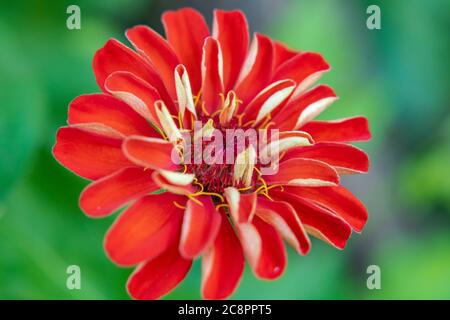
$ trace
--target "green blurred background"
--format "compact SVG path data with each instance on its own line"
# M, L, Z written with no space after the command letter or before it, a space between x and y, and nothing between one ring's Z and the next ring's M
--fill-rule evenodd
M353 235L345 251L338 251L314 239L312 252L306 257L297 256L290 250L287 272L277 282L256 281L247 266L242 283L233 298L311 299L450 298L450 126L449 59L450 1L346 1L325 0L317 1L279 0L213 1L113 0L87 1L17 0L0 4L0 299L127 299L124 286L131 269L119 269L105 257L102 247L103 235L115 217L97 220L87 218L78 207L78 194L87 183L57 164L51 154L56 129L65 124L68 104L77 95L98 91L91 68L92 55L110 36L125 41L123 34L127 27L144 22L162 33L160 15L165 10L185 6L197 7L211 22L212 8L241 9L247 14L251 30L266 33L294 48L322 52L333 69L320 80L334 87L341 99L324 113L323 119L332 119L362 114L370 119L373 141L357 144L369 152L371 160L370 174L346 177L343 182L363 200L369 210L369 221L363 233ZM199 299L200 267L198 260L188 277L168 298ZM67 290L66 285L66 267L73 264L81 266L82 290ZM366 29L366 7L377 3L381 8L382 30ZM368 290L366 267L373 264L381 266L382 290ZM81 6L81 30L68 30L66 9L71 3Z

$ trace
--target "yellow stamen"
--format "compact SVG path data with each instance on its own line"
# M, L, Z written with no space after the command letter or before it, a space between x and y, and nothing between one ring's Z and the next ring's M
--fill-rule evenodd
M186 209L186 206L183 206L178 203L175 201L173 201L173 204L178 208L182 209Z
M255 123L255 120L251 120L247 122L243 125L242 126L244 127L249 126Z
M191 128L195 127L194 126L195 119L193 114L191 114Z
M270 126L275 125L275 122L271 121L273 122L270 122L266 125L264 129L266 129L267 130Z
M267 193L263 192L259 193L261 194L268 198L269 200L274 201L274 199L270 197Z
M208 111L206 110L205 106L205 102L202 102L201 104L201 108L203 112L206 116L210 116Z
M217 211L218 210L220 209L218 208L224 207L229 208L229 205L224 203L222 204L220 204L215 207Z
M187 197L196 203L201 206L203 206L203 203L199 201L199 200L195 198L194 194L190 194L188 195L187 196Z
M243 113L235 117L238 119L238 125L241 126L242 126L242 122L244 115L245 117L245 112L243 112Z
M202 90L198 91L200 92L195 96L194 106L198 106L197 105L200 99L202 94Z
M258 193L262 190L266 188L264 185L262 185L256 189L255 192L256 193Z
M188 195L191 199L197 196L204 195L209 195L218 197L223 202L225 201L224 197L221 195L217 193L212 192L208 192L204 191L204 187L203 184L199 183L197 178L194 178L192 184L196 185L200 187L200 190L194 193Z
M254 167L254 169L261 177L262 174L260 170L256 167Z
M181 112L178 112L178 118L179 128L182 129L183 129L183 125L181 116Z
M223 196L217 193L211 192L200 192L199 195L208 195L215 196L219 198L220 198L220 199L223 203L225 200Z
M283 185L279 184L274 184L276 185L272 185L267 188L267 190L270 190L278 187L282 190L279 191L284 191L284 189Z
M152 127L161 135L164 140L168 140L168 138L165 134L159 127L155 126Z
M246 187L236 189L239 191L245 191L250 189L254 187L252 186L248 186Z
M263 128L270 122L271 118L270 112L265 118L265 119L261 125L260 124L259 129Z
M224 108L221 108L217 110L211 114L211 117L215 117L217 114L221 113Z
M204 190L204 186L200 183L199 183L197 178L194 178L193 182L191 183L200 187L200 191L198 191L195 193L193 194L196 195L198 193L202 193Z
M150 122L150 124L152 127L153 128L162 136L162 138L166 140L166 137L161 129L156 125L152 122Z
M237 104L233 114L234 117L238 118L240 116L244 116L242 115L246 112L244 112L240 115L237 115L237 113L239 110L240 105L243 104L243 101L240 99L236 97L236 102Z
M254 170L255 168L255 172L256 170L258 174L258 180L261 181L261 182L265 188L266 189L266 193L268 189L267 190L268 186L267 183L265 181L262 177L262 175L261 171L257 168L255 166Z

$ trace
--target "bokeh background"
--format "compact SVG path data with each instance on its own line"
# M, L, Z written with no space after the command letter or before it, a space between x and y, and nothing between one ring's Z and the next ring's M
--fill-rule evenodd
M288 267L283 277L274 283L256 280L247 267L242 283L233 298L270 299L333 299L450 298L450 111L449 60L450 1L369 1L229 0L223 1L111 0L89 1L16 0L0 3L0 299L128 299L124 286L131 269L119 269L105 257L102 247L103 235L115 217L98 220L89 219L77 208L78 194L87 183L58 165L51 154L57 128L65 124L68 104L76 95L98 91L91 68L92 55L110 36L124 41L124 29L144 22L162 33L160 15L165 10L185 6L197 7L211 22L212 8L241 9L247 14L251 30L266 33L294 48L322 52L333 68L320 81L333 86L340 97L321 117L325 120L363 114L370 119L373 141L357 144L369 152L371 160L370 174L347 177L343 183L363 200L369 210L369 221L363 233L353 235L345 251L338 251L314 239L312 252L306 257L296 256L290 249ZM168 298L199 299L200 266L197 261L188 277ZM66 285L66 267L73 264L81 266L82 290L67 290ZM381 6L382 30L366 29L366 9L371 3ZM71 3L81 6L81 30L68 30L66 9ZM380 265L382 290L367 290L367 265Z

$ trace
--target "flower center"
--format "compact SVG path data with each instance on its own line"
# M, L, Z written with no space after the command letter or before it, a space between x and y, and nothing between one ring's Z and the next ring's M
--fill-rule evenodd
M240 132L233 126L223 126L216 122L210 118L202 128L204 132L194 130L190 135L189 143L185 146L184 155L184 159L187 173L194 173L196 180L196 184L200 187L202 191L222 194L225 188L232 186L243 190L251 190L255 188L257 181L257 177L254 173L256 162L256 154L250 159L247 151L249 146L247 141L238 136ZM207 129L211 126L211 130Z

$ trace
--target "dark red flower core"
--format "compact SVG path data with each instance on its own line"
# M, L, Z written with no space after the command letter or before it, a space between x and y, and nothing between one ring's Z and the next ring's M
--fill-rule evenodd
M222 194L225 188L233 185L233 165L223 164L215 164L211 165L203 164L192 165L188 165L188 172L194 173L197 179L199 184L201 184L206 192L212 192Z
M250 144L248 139L244 139L238 142L245 142L241 144L237 142L244 137L241 137L229 140L229 136L233 133L238 136L245 131L239 129L237 123L222 126L219 122L214 122L214 134L210 137L204 137L201 139L195 136L195 132L191 134L191 144L184 153L184 159L189 158L189 163L185 163L186 167L186 173L191 173L195 175L196 179L196 183L203 191L223 194L225 188L233 186L245 192L257 189L257 174L253 174L249 186L242 181L234 181L235 160L238 154L244 151ZM253 170L258 170L258 164L255 164L256 169ZM229 158L230 154L233 158Z

